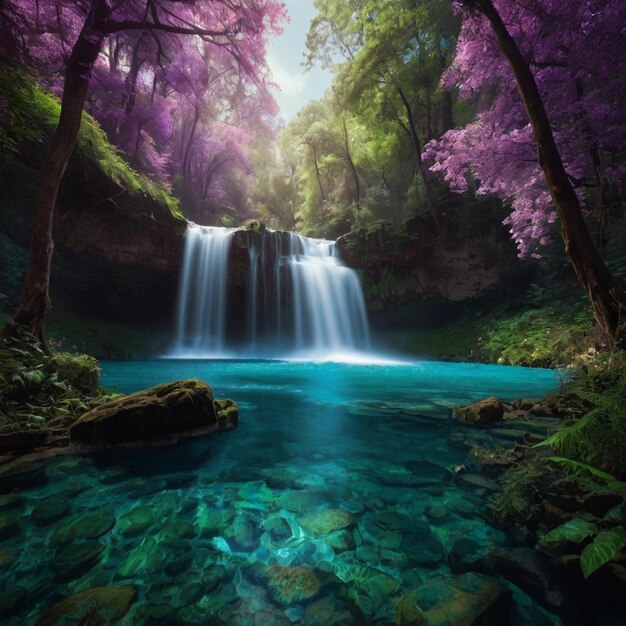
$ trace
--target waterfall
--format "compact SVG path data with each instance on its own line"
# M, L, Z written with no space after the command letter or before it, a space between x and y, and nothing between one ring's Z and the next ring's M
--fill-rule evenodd
M289 255L284 259L290 271L293 288L294 346L298 350L308 349L319 354L369 349L369 330L362 290L357 273L342 264L336 252L336 245L331 241L311 239L291 233L291 243Z
M189 223L185 235L185 250L178 302L176 352L208 355L212 354L221 355L225 348L225 330L227 295L228 259L234 229L199 226Z
M269 231L237 231L237 245L233 244L235 230L190 224L185 235L185 249L179 296L175 355L198 356L285 356L293 353L323 357L339 353L363 351L369 349L369 329L364 300L358 274L341 262L334 242L309 238L293 233ZM231 251L237 250L238 245L244 254L238 257L239 268L229 281L229 264L233 263Z

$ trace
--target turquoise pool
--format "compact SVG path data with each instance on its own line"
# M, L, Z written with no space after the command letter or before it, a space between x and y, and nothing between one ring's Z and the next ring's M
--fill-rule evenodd
M469 446L489 440L489 431L464 426L449 417L451 406L495 395L505 399L540 396L559 386L559 375L553 371L496 366L427 362L381 365L271 361L157 360L103 363L102 384L128 393L169 380L194 377L209 381L217 398L233 397L240 406L240 426L235 431L192 440L174 446L57 457L32 474L32 487L0 496L1 516L0 532L1 620L7 624L31 624L66 596L94 587L134 586L136 599L121 624L323 624L326 615L352 615L355 623L393 623L398 599L408 590L437 575L449 573L449 553L457 540L470 538L483 546L508 544L506 529L490 526L481 513L488 496L453 480L454 468L465 463ZM560 624L515 588L512 624Z

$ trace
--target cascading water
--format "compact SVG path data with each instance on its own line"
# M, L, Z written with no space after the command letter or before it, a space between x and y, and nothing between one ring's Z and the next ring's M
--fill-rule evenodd
M247 248L245 284L237 294L233 285L229 297L228 282L229 260L234 233L231 229L203 227L190 224L186 234L185 251L179 301L175 355L196 356L283 356L294 353L324 358L334 354L363 351L369 348L369 329L361 286L356 272L342 264L333 242L308 238L294 233L267 231L260 233L249 231L238 231L238 245ZM242 271L234 273L241 277Z
M294 245L286 259L291 276L293 292L294 336L295 349L311 349L317 353L363 350L369 348L369 329L360 281L355 271L343 265L336 253L336 247L333 242L305 238L291 233Z
M176 352L181 353L222 355L225 348L225 331L228 265L228 258L234 229L204 227L189 223L185 235L185 248L181 283L178 302Z

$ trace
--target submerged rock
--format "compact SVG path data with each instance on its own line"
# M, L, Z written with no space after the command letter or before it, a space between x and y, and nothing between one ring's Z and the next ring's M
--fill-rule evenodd
M365 617L353 603L343 597L327 596L315 602L306 608L302 622L302 626L351 626L366 623Z
M100 543L90 542L91 543L70 544L62 549L58 552L52 566L55 571L55 578L61 581L65 581L78 576L92 568L102 555L106 546Z
M516 585L526 593L549 610L568 618L567 623L576 623L574 616L576 609L572 604L572 596L563 587L568 581L561 571L545 557L532 548L520 547L507 547L492 549L481 561L482 569L492 574L500 576Z
M336 531L342 530L353 526L355 520L350 512L340 509L327 509L300 516L298 516L298 522L302 528L315 535L327 535Z
M268 595L275 604L282 607L287 607L293 604L309 602L319 594L323 585L322 581L314 568L299 566L287 566L273 565L266 568L262 567L255 568L254 576L266 585Z
M396 623L400 626L499 626L507 622L511 593L507 587L494 578L474 573L468 573L456 576L440 576L426 581L403 595L398 602L396 618Z
M238 412L236 404L231 400L215 401L210 386L200 380L190 379L160 385L144 391L110 401L84 414L70 429L70 443L94 446L106 446L124 444L140 444L150 442L174 442L181 436L234 429L238 423Z
M490 425L499 421L503 418L504 412L504 407L501 401L494 397L489 397L484 400L465 406L457 407L453 409L453 416L461 421L471 424L480 425Z
M117 624L126 614L137 597L137 589L133 586L120 586L118 587L98 587L86 590L66 598L49 611L38 620L37 626L68 626L76 624L111 625Z

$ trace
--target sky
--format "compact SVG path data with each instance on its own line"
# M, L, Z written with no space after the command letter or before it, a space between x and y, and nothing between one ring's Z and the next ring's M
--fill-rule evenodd
M283 34L269 41L267 59L275 82L280 85L280 91L274 90L273 94L280 108L280 117L287 121L293 118L301 108L311 100L320 99L330 84L332 78L330 72L317 66L308 71L302 66L306 49L305 42L309 24L315 13L312 0L283 0L291 18L291 22L285 25Z

